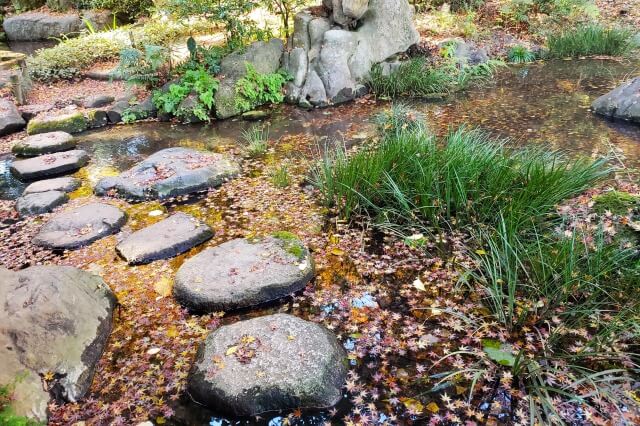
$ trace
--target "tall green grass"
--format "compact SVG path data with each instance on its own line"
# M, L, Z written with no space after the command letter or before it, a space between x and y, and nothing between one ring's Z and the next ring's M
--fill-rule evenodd
M606 28L599 24L586 24L557 33L549 36L547 42L550 57L557 58L603 55L612 56L625 56L638 47L634 41L634 31L622 28Z

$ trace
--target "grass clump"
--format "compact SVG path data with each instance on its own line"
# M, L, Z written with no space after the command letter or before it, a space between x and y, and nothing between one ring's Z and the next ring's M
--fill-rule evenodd
M611 56L625 56L638 47L634 41L634 32L628 29L620 28L606 28L599 24L585 24L553 34L548 37L547 43L550 57L555 58L559 58L602 55Z
M273 185L279 188L285 188L291 185L291 177L289 173L288 167L286 165L282 165L272 171L271 176L271 181Z
M507 54L508 61L512 63L527 63L532 62L536 60L536 54L530 50L526 47L521 45L517 45L510 48Z
M242 132L242 138L245 144L245 152L252 158L264 156L268 149L269 129L266 127L256 125Z

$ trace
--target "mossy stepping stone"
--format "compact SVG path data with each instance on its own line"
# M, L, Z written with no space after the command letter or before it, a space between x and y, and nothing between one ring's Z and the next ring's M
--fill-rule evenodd
M285 237L270 237L252 240L246 239L237 239L206 250L185 262L178 271L175 279L174 294L177 300L184 306L196 312L206 312L223 311L249 307L278 299L300 290L305 287L314 276L314 265L308 249L298 240L287 234Z
M15 155L22 156L36 156L40 155L66 151L74 149L76 146L73 136L69 133L57 131L30 136L17 143L13 146L12 151Z
M66 132L72 134L83 132L88 129L88 121L82 113L77 112L58 116L48 116L41 118L35 118L30 121L27 126L27 133L30 135L60 131Z
M341 389L346 379L347 367L345 352L333 333L320 325L286 314L277 314L252 319L221 327L210 334L199 348L194 366L188 379L188 392L198 402L232 416L254 416L265 412L303 408L328 408L338 403L342 398Z
M168 218L134 233L117 245L116 250L129 264L142 264L151 262L155 260L170 258L186 251L208 240L213 236L213 232L209 226L193 217L183 213L176 213Z
M27 159L14 161L10 167L11 172L19 179L24 181L41 179L76 171L88 163L89 157L85 151L81 150L71 150Z

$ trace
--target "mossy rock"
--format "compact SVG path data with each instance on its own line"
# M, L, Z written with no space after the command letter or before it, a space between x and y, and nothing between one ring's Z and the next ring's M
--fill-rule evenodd
M640 197L626 192L616 191L611 191L594 197L594 211L600 214L602 214L608 211L616 215L626 215L630 212L636 211L640 209Z
M29 122L27 128L27 133L30 135L59 131L63 131L71 134L78 133L87 130L89 123L82 113L72 113L71 114L34 119Z
M301 240L294 234L287 231L278 231L272 234L273 237L283 242L283 248L290 254L298 258L299 259L303 259L307 254L307 250Z

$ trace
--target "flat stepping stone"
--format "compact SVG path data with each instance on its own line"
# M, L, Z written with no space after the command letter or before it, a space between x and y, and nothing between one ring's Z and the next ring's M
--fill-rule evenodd
M43 155L38 157L15 161L11 164L10 169L13 174L20 180L34 180L63 174L73 172L86 165L89 160L88 154L82 150L73 150L69 151Z
M341 389L345 381L347 370L345 353L333 333L320 325L285 314L277 314L243 321L222 327L211 333L200 346L188 382L188 393L198 402L222 413L237 416L253 416L272 411L302 408L330 408L342 399Z
M43 226L32 242L39 246L52 249L76 249L90 244L95 241L119 231L126 222L127 218L125 213L113 206L106 204L92 203L73 210L60 213Z
M72 134L79 133L88 129L88 122L86 118L82 113L77 112L68 114L56 116L47 116L40 118L34 118L27 124L27 133L30 135L59 131L66 132Z
M176 213L168 218L134 233L117 245L116 250L130 265L143 264L162 259L170 258L185 252L194 247L203 243L213 237L213 232L209 226L193 217L183 213Z
M24 195L16 200L16 209L22 218L23 217L47 213L51 212L54 209L66 203L70 199L66 193L59 191L49 191Z
M15 155L32 157L40 155L66 151L74 149L76 146L76 142L71 134L64 132L50 132L27 137L13 146L12 151Z
M15 383L12 393L11 407L16 415L34 417L40 421L29 424L46 424L47 410L51 395L43 385L42 374L48 371L54 378L55 396L72 402L84 397L90 388L94 372L108 340L112 325L112 317L116 302L116 297L100 277L75 268L64 266L35 266L22 270L13 272L0 267L0 359L0 383ZM28 424L18 420L1 424Z
M258 240L236 239L205 251L186 261L178 271L175 279L174 294L179 303L193 311L202 312L228 311L257 305L281 298L304 288L314 276L313 261L307 248L293 236L287 234L282 238L270 237Z
M34 182L26 187L22 195L52 191L59 191L67 193L73 192L81 186L81 182L79 179L72 177L61 177Z
M117 177L107 177L99 181L95 188L95 193L102 196L112 194L136 200L164 199L210 189L219 186L225 181L239 174L239 165L225 155L208 153L186 148L177 147L161 150Z

